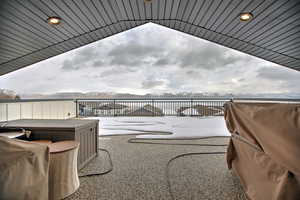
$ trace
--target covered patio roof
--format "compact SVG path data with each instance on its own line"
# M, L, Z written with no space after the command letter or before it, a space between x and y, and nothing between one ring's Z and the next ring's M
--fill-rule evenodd
M15 0L2 0L0 6L0 75L8 73L90 43L150 22L158 24L217 43L221 45L300 71L300 0L255 0L251 1L239 0L121 0ZM61 18L61 23L57 25L51 25L46 22L48 18L55 16ZM246 22L239 19L240 14L245 12L253 14L252 20Z

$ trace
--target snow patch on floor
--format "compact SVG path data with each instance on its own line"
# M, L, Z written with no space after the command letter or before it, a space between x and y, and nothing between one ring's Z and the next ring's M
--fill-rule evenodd
M203 118L195 117L111 117L107 118L101 117L95 117L91 119L99 119L99 135L104 136L137 134L136 138L145 139L174 139L195 138L199 138L211 136L230 136L225 123L224 117L207 117Z

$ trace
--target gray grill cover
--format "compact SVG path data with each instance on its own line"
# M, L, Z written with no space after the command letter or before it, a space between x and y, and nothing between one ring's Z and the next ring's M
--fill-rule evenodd
M22 200L26 199L35 200L48 200L48 182L49 160L49 148L45 145L35 144L28 142L20 140L14 139L10 139L6 137L0 137L0 199L3 200Z
M232 168L239 177L247 195L250 200L293 200L300 199L300 104L274 104L270 103L266 104L258 103L234 103L230 102L225 105L225 118L228 129L233 135L237 133L238 137L233 137L230 141L227 153L227 160L229 168Z

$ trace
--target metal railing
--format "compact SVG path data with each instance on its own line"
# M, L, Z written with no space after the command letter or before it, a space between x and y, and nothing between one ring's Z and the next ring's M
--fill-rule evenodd
M212 116L224 116L224 110L223 105L227 102L233 100L228 98L156 98L132 99L119 98L117 99L77 99L77 116L82 117L95 117L97 116L102 117L125 116L154 116L152 117L161 116L193 116L197 117ZM282 103L291 103L300 102L300 100L294 99L275 99L257 98L253 99L245 98L238 98L233 101L247 102Z
M147 116L151 117L162 116L192 116L196 117L213 116L222 116L224 113L223 104L233 99L227 98L210 98L127 98L105 99L36 99L14 100L0 100L0 122L18 119L65 119L77 117L97 117L138 116ZM281 99L251 98L235 98L234 101L245 102L278 103L300 103L300 99Z

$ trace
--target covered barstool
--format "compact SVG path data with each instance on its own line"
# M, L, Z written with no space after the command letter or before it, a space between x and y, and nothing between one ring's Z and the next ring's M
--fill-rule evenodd
M50 149L50 155L49 178L49 200L55 200L62 199L72 194L78 189L80 184L78 176L77 165L77 158L79 146L79 142L73 141L62 141L49 144L48 145Z

